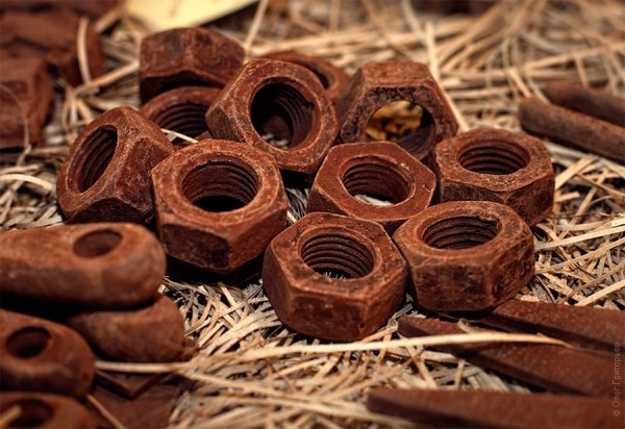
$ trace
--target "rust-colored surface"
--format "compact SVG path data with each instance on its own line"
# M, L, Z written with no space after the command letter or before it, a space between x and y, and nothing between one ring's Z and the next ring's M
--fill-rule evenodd
M336 104L342 95L349 80L349 77L345 71L339 67L324 59L292 50L284 51L272 52L263 56L265 58L289 62L305 67L315 74L321 83L328 97L332 102Z
M20 410L19 416L9 424L8 428L74 429L96 429L95 421L86 409L72 398L51 394L23 392L0 392L0 416L16 407Z
M61 169L57 181L57 194L60 207L70 222L91 222L106 221L142 223L151 221L154 214L151 192L150 172L155 165L174 151L174 147L156 125L129 107L120 107L105 112L87 126L73 144L68 158Z
M477 344L459 344L434 347L438 350L451 353L483 368L487 368L548 391L595 396L609 397L614 394L613 380L615 376L614 367L614 356L610 354L574 349L556 345L512 343L479 343ZM399 334L408 337L461 334L465 332L454 323L431 319L425 319L412 316L404 316L399 319Z
M441 142L434 151L434 167L439 180L439 195L441 201L493 201L511 206L530 226L536 224L546 217L552 210L554 194L554 173L548 151L540 140L525 135L504 130L488 128L478 128Z
M370 119L379 109L392 102L403 100L419 106L423 109L419 128L412 134L401 139L398 143L418 159L423 160L438 142L456 134L458 125L440 87L425 64L410 62L387 62L385 63L370 63L361 67L351 79L344 95L337 107L337 112L341 126L339 130L339 140L344 143L367 141L366 130Z
M277 236L266 250L262 275L264 288L280 320L294 330L303 334L324 339L344 341L358 340L372 333L386 322L403 300L407 275L406 263L382 227L376 223L328 213L312 213L304 217Z
M417 214L430 204L436 184L436 178L432 172L401 147L390 142L361 143L345 144L333 147L329 152L318 172L310 192L307 208L307 212L322 211L343 214L353 217L378 222L384 226L387 231L392 232L407 219ZM389 201L391 205L372 205L354 197L362 194Z
M184 349L184 323L181 315L173 301L165 296L158 296L154 303L142 308L126 310L112 310L96 311L78 314L68 319L67 324L80 333L98 354L110 359L133 362L168 362L177 360Z
M139 73L141 98L144 102L163 92L177 87L188 86L209 86L222 87L237 73L241 66L244 58L244 50L236 41L222 35L218 32L207 28L197 27L195 28L181 28L169 30L150 35L143 39L140 50L140 68Z
M207 270L219 273L231 272L262 254L269 241L286 226L287 198L279 171L271 156L251 146L224 140L204 140L180 150L159 164L152 173L158 219L158 228L162 243L167 253L174 258Z
M119 0L33 0L0 0L0 10L5 10L16 9L37 11L68 7L80 14L85 14L93 18L97 17L103 14L119 4Z
M377 388L370 392L367 401L367 408L372 411L405 418L416 423L435 425L439 427L470 428L482 427L493 428L548 428L552 429L571 428L624 428L622 412L616 413L611 401L607 399L588 398L580 396L539 393L530 394L489 391L399 389Z
M165 255L155 236L140 225L112 223L65 226L43 229L11 230L0 233L0 293L40 301L47 301L49 305L68 305L94 308L125 307L138 305L153 298L163 278L165 271Z
M442 203L428 208L406 222L396 231L393 238L409 264L415 298L419 305L428 309L446 311L470 311L491 308L511 298L530 281L534 272L534 250L533 237L527 224L508 206L490 202L463 202Z
M152 374L122 373L116 372L96 371L96 383L111 392L128 399L134 399L162 380L167 374L160 373Z
M537 98L527 98L520 103L518 113L521 126L530 133L548 137L559 143L612 159L625 165L625 127L618 126L598 118L544 102Z
M246 143L273 155L281 170L309 175L315 173L333 142L337 132L337 119L331 102L326 95L321 84L312 72L305 68L288 62L258 58L247 63L240 72L224 89L218 98L207 112L206 119L211 134L217 138L222 138ZM264 139L268 134L287 143L283 146L273 145Z
M32 146L40 143L42 139L42 129L51 107L53 96L53 90L52 81L47 73L45 62L41 59L31 58L0 60L2 64L0 68L0 150L10 148L20 148L24 146L25 140L25 132L28 132L28 141Z
M85 341L74 331L64 326L42 319L3 310L0 310L0 389L7 390L42 391L80 397L88 391L94 376L94 356Z

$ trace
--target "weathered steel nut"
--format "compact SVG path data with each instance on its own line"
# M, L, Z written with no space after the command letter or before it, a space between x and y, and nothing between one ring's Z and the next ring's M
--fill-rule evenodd
M259 148L273 156L281 170L309 175L315 173L336 137L337 121L332 104L325 94L321 84L314 74L305 68L294 64L276 60L256 59L246 64L235 78L224 89L218 98L207 112L206 119L210 132L214 137L243 142ZM283 146L272 145L264 139L268 134L287 143Z
M537 224L551 212L554 195L554 174L550 157L543 143L539 140L526 135L498 129L480 128L459 135L441 142L435 149L433 164L439 180L439 196L441 201L495 201L510 206L530 225Z
M279 170L271 156L251 146L225 140L204 140L180 150L159 164L152 173L160 237L166 252L174 258L207 270L219 273L230 272L261 255L270 240L286 226L287 199Z
M198 27L196 28L181 28L169 30L153 34L143 39L140 51L140 68L139 73L141 98L144 102L165 91L182 86L208 86L223 87L237 72L241 66L244 58L244 50L235 40L228 38L213 30Z
M534 256L533 237L527 224L508 206L491 202L474 202L460 201L439 204L426 209L400 226L394 234L394 239L409 265L415 298L418 304L426 309L446 311L464 311L481 310L493 307L511 298L530 281L534 272Z
M266 250L262 275L264 288L278 316L283 323L298 332L315 337L332 340L347 341L360 339L372 333L386 322L403 300L407 275L406 262L382 227L376 223L328 213L312 213L304 217L277 236Z
M74 331L64 326L46 320L4 310L0 310L0 390L44 391L79 397L88 392L95 373L95 359L87 343Z
M0 397L0 415L4 415L11 410L17 407L20 411L19 416L9 424L8 428L75 429L96 429L96 424L94 419L85 408L73 399L68 397L51 394L24 392L1 392Z
M161 283L165 273L165 256L161 246L155 236L142 226L133 224L112 223L63 226L41 229L12 230L0 233L0 294L19 297L24 300L32 300L61 308L74 307L103 308L136 306L151 300Z
M384 63L369 63L361 67L351 79L345 93L337 108L340 126L339 139L342 143L367 141L366 132L370 119L381 108L394 102L406 101L422 108L419 128L413 133L402 138L397 142L419 160L424 159L438 142L456 134L458 125L444 94L425 64L413 62L388 62Z
M68 159L60 170L57 185L57 194L60 207L70 222L95 222L102 221L148 223L153 217L153 203L151 193L150 171L155 165L174 151L174 147L156 125L129 107L119 107L106 112L88 125L74 143Z

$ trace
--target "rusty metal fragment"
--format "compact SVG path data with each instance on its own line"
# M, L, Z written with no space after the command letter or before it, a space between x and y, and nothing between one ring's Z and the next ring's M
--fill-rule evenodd
M0 392L0 416L4 416L14 410L18 413L15 418L9 421L8 429L18 428L65 429L96 429L95 421L86 409L72 398L53 394L24 392Z

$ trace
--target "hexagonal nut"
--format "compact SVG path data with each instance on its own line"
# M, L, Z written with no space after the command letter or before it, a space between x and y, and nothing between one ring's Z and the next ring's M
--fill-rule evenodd
M340 143L368 141L367 128L371 119L378 110L394 102L406 101L422 108L419 128L398 140L398 143L419 160L424 159L438 142L456 134L458 125L450 107L441 89L425 64L413 62L367 63L359 69L351 79L344 95L337 107L337 112L341 126L339 133Z
M441 201L493 201L511 206L529 225L535 225L550 213L553 205L555 180L550 156L542 141L526 135L498 129L480 128L464 133L440 143L435 150L433 158L433 165L439 180L439 193Z
M405 150L392 142L373 142L344 144L332 147L318 172L310 192L307 209L308 212L321 211L332 212L377 222L383 225L387 231L392 232L407 219L416 215L430 204L436 184L436 179L434 174ZM367 202L359 195L364 195L390 202L390 205L375 205Z
M270 244L265 253L262 278L265 291L281 321L297 332L318 338L342 341L358 340L372 333L386 323L402 302L408 273L405 261L383 228L376 223L328 213L313 213L307 215L278 235Z
M462 201L444 203L430 207L398 228L393 237L408 263L413 284L412 291L418 304L427 309L443 311L471 311L491 308L511 298L532 279L534 271L534 252L533 237L527 224L508 206L491 202L472 202Z
M238 71L242 65L245 53L239 43L211 29L197 27L195 28L181 28L169 30L153 34L143 39L140 51L140 68L139 73L141 98L144 102L165 91L182 86L210 86L223 87Z
M205 270L220 273L231 272L261 255L270 240L287 226L287 199L279 170L271 156L251 146L229 141L207 139L178 151L158 165L152 172L160 237L166 252L172 257Z
M105 221L122 222L147 223L153 218L153 202L151 194L150 170L159 162L173 152L174 148L157 126L129 107L120 107L105 112L87 126L74 143L68 158L60 170L57 182L57 195L59 204L68 221L76 223Z
M335 139L338 127L335 112L331 102L327 97L321 84L312 72L301 66L287 62L265 59L256 59L247 63L240 72L225 88L207 112L206 119L211 135L252 145L272 155L281 170L308 175L315 173ZM280 145L272 144L265 140L270 135L285 143Z

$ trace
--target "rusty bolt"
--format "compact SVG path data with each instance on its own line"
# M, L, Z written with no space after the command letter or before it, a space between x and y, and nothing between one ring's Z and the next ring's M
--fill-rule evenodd
M392 232L402 223L428 206L432 198L436 183L434 174L405 150L393 143L383 142L345 144L332 147L317 174L311 189L307 212L322 211L332 212L381 223L387 231ZM356 197L364 195L391 202L391 205L374 205Z
M18 414L12 419L7 428L73 429L96 429L95 420L86 409L72 398L51 394L23 392L1 392L0 397L0 416L6 416L14 409Z
M223 91L208 111L206 119L210 132L214 137L243 142L259 148L273 156L281 170L309 175L316 171L336 137L337 127L336 117L332 104L325 94L321 84L314 74L305 68L294 64L281 61L265 59L257 59L249 62ZM271 144L265 140L270 135L285 143L281 146Z
M185 340L183 319L174 302L165 296L158 296L154 302L145 307L127 310L106 310L78 314L68 319L68 324L82 335L97 352L111 359L134 362L166 362L175 360L183 353Z
M336 104L342 95L349 80L349 77L344 70L321 58L305 54L295 51L280 51L278 52L272 52L263 56L265 58L289 62L302 66L314 73L321 83L329 99Z
M4 310L0 310L0 389L7 390L42 391L80 397L87 393L91 385L95 372L95 359L89 347L77 333L66 327L46 320Z
M151 194L150 171L156 164L175 150L157 126L129 107L119 107L106 112L88 125L74 143L68 159L60 171L57 184L57 192L59 205L70 222L86 222L109 221L148 223L153 217L153 203Z
M251 146L223 140L203 140L198 143L180 150L159 164L152 173L160 237L167 253L177 259L204 269L219 273L230 272L261 255L270 240L286 226L287 199L279 171L273 159L267 154Z
M439 195L441 201L492 201L509 205L530 225L537 224L551 212L554 195L554 174L550 157L544 145L540 140L521 134L498 129L480 128L459 135L440 143L435 150L433 164L439 180Z
M498 203L461 201L444 203L427 208L398 228L394 235L394 239L410 266L414 295L419 305L427 309L446 311L470 311L490 308L511 298L532 279L534 268L533 237L527 224L509 207Z
M419 128L399 139L398 143L419 160L424 159L438 142L456 134L458 126L450 107L442 91L428 69L424 64L412 62L388 62L386 63L371 63L363 65L350 80L344 96L337 107L337 112L341 126L339 133L339 139L342 143L367 141L366 131L370 120L378 110L395 102L404 101L422 108Z
M45 229L12 230L0 233L0 293L32 300L74 306L95 308L122 307L134 306L152 299L161 283L165 272L165 256L160 244L150 232L139 225L112 223L63 226Z
M307 215L277 236L270 244L265 253L262 277L265 290L278 316L283 323L298 332L318 338L343 341L358 340L372 333L386 322L403 300L407 273L406 263L382 227L376 223L328 213L313 213Z
M244 56L244 50L235 40L228 38L213 30L199 27L197 28L181 28L164 31L149 36L143 39L140 51L140 68L139 73L141 98L144 102L165 91L182 86L211 86L222 87L236 74L242 64Z

